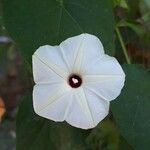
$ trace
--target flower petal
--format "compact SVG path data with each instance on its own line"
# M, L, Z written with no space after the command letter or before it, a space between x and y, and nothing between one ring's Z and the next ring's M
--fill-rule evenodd
M68 91L68 92L65 93L51 104L52 105L49 105L44 109L42 111L38 112L39 115L43 117L54 121L58 121L61 122L65 120L65 117L67 112L67 108L68 108L70 103L72 100L72 93Z
M34 82L37 84L48 84L61 83L65 81L50 68L38 59L37 57L33 56L32 58L33 66L33 70Z
M73 72L74 72L78 73L81 68L82 63L84 58L84 64L85 64L91 60L96 59L94 58L101 57L104 53L104 52L102 44L98 38L96 36L92 35L85 33L87 34L83 34L73 37L69 38L61 43L60 46L63 54L70 70L73 68Z
M42 85L35 85L33 91L33 104L35 112L40 115L40 112L47 108L47 107L53 103L62 96L66 93L72 89L67 85L65 84L55 84L47 85L49 84L44 84Z
M79 53L81 46L84 35L85 34L80 34L82 35L75 36L67 39L60 44L60 46L61 52L64 57L66 61L66 65L67 64L70 71L70 73L72 73L73 67L75 62L77 58L77 56Z
M89 129L94 127L103 119L105 118L108 113L109 107L109 102L101 100L101 99L91 92L87 90L81 89L75 94L74 95L71 106L70 107L68 113L66 117L66 121L70 124L76 127L84 129Z
M124 76L124 73L120 65L117 60L113 57L109 56L105 54L102 58L92 59L94 60L88 60L90 61L86 64L88 65L85 65L85 68L83 68L85 71L86 75L105 75L103 76L108 75L119 75Z
M70 125L80 128L85 129L92 128L92 123L88 120L86 115L84 111L81 106L77 101L78 98L74 95L73 94L72 101L72 102L68 110L68 112L66 116L66 119L65 119Z
M109 112L109 107L110 103L109 102L104 100L100 97L94 93L90 91L89 90L84 88L85 94L87 98L87 101L89 105L90 110L92 114L94 122L94 126L95 126L107 116Z
M83 77L84 82L84 86L98 95L105 100L109 100L108 101L115 99L120 93L122 88L123 88L125 79L125 75L121 67L116 59L112 57L105 55L103 58L103 59L96 60L90 63L88 67L86 67L86 74L88 74Z
M34 56L38 59L44 64L56 73L56 74L65 79L68 77L68 70L64 60L60 52L60 50L59 46L52 46L47 45L39 47L39 49L37 49L33 56Z

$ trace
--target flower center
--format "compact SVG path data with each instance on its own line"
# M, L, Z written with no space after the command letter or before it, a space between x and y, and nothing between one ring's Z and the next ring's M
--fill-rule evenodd
M71 74L68 79L68 81L69 85L73 88L77 88L81 86L82 82L82 79L80 75L75 74Z

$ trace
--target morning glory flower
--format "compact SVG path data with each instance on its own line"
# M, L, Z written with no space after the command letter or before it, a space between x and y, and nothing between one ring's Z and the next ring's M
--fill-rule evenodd
M35 112L40 116L58 122L66 121L72 126L84 129L88 129L94 127L108 115L110 101L115 99L120 93L124 85L125 75L122 69L117 60L113 57L109 56L104 53L104 49L102 43L96 36L88 34L82 34L67 39L57 46L53 46L47 45L39 47L33 55L33 73L35 84L33 91L33 104Z

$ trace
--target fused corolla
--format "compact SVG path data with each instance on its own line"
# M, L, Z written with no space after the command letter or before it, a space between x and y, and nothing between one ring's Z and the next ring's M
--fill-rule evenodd
M125 78L125 74L117 60L113 57L109 56L104 53L104 49L102 43L96 36L85 33L80 35L69 38L62 42L60 45L56 46L45 45L38 48L33 55L32 62L33 60L33 73L35 84L33 91L33 104L35 112L39 115L45 118L56 121L65 121L73 126L84 129L94 128L98 123L106 117L109 111L109 107L110 101L118 97L124 85Z

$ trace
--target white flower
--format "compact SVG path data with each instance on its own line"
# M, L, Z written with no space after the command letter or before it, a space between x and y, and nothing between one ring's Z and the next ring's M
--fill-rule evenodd
M73 126L84 129L94 128L101 120L105 118L108 113L110 101L116 98L120 93L124 85L125 75L121 67L116 59L105 54L103 47L100 41L96 36L88 34L82 34L77 36L69 38L61 43L59 46L50 46L48 45L42 46L34 53L33 58L33 70L34 80L36 84L33 91L33 104L35 112L39 115L48 119L56 121L65 121Z

